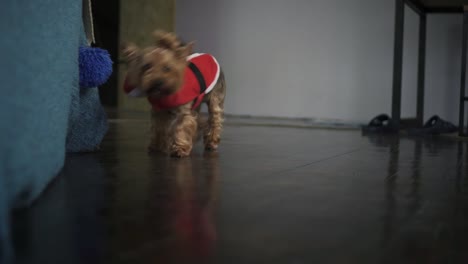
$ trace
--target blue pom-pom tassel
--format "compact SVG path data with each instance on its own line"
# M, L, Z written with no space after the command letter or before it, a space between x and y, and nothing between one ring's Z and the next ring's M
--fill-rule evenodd
M105 50L99 48L87 47L79 47L79 83L81 87L89 88L99 86L105 83L108 79L112 73L112 65L113 63L108 52Z

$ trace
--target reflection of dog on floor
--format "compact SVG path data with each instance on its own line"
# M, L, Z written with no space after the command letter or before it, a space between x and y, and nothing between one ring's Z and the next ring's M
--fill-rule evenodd
M150 186L150 198L148 202L149 214L145 218L151 220L156 229L160 230L157 234L165 234L158 239L166 242L146 252L157 257L157 263L205 263L213 256L217 240L217 234L216 223L214 214L217 206L218 196L218 188L220 173L218 163L217 153L207 152L201 162L195 162L191 159L185 159L175 160L169 159L157 165L157 169L164 172L154 177ZM162 252L159 247L164 248Z
M182 164L177 169L178 173L174 173L177 179L177 190L175 197L175 204L176 210L173 223L174 233L178 239L178 243L181 251L185 252L189 257L204 258L211 257L217 238L217 234L214 219L214 209L216 201L216 187L219 175L215 167L211 168L207 174L199 175L195 173L189 173L192 171L199 171L198 168L193 168L188 159L186 164Z
M154 45L141 49L131 43L124 48L124 55L128 65L128 71L124 87L125 92L131 96L146 96L152 106L152 137L149 150L164 152L176 157L185 157L190 155L193 145L197 138L197 132L200 125L198 116L201 103L206 103L208 107L209 119L203 135L206 150L217 150L220 140L222 127L226 86L223 72L217 61L212 55L198 53L192 54L193 42L185 44L180 41L175 34L156 30Z

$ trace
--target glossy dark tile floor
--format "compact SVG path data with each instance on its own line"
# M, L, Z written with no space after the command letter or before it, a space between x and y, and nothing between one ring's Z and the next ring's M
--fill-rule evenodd
M227 125L220 151L216 154L204 154L201 145L197 145L192 158L179 160L158 156L149 156L146 152L148 126L145 120L114 120L99 153L68 156L63 173L33 208L19 213L15 218L15 241L19 263L236 263L285 263L289 264L360 263L468 263L468 183L466 143L445 137L418 139L384 136L364 137L356 130L324 130Z

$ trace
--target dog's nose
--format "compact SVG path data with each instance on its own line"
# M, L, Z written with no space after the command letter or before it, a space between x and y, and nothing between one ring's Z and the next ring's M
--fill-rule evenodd
M155 81L151 83L151 88L146 92L150 94L155 93L161 91L162 88L164 84L164 81L159 79L155 80Z
M164 83L162 80L159 79L154 81L152 86L159 89Z

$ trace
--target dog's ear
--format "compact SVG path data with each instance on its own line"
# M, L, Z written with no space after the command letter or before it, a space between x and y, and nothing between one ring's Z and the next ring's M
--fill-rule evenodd
M153 34L155 41L156 46L166 49L174 51L182 44L175 34L168 32L160 30L156 30Z
M141 52L140 50L135 44L131 43L126 43L121 46L123 57L124 55L124 58L127 62L130 61L134 60L140 56Z
M177 48L175 52L178 58L183 59L185 60L189 55L193 53L193 48L195 43L192 41L183 46Z

